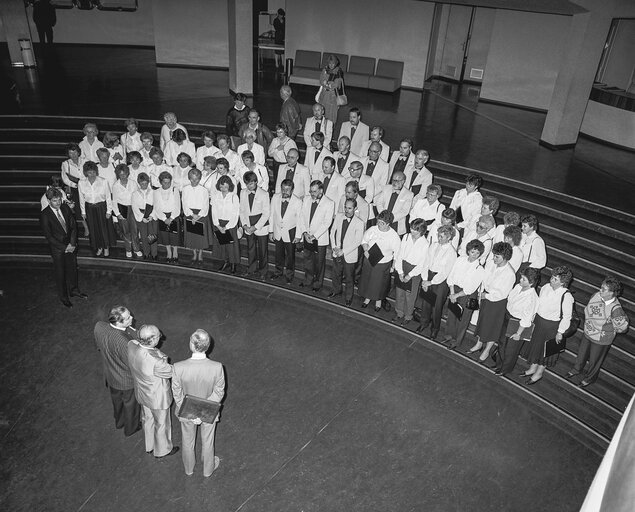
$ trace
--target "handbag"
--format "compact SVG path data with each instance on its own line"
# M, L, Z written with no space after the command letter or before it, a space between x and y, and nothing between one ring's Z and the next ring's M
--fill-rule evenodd
M339 107L344 106L348 104L348 100L345 91L344 82L342 78L342 94L336 96L336 102Z
M478 299L472 297L467 299L465 306L467 309L474 310L478 310L479 308L479 303Z
M572 311L570 323L568 327L563 334L563 338L568 338L575 334L581 322L580 316L578 315L575 304L575 298L572 307ZM563 315L563 307L564 295L571 292L566 291L561 297L560 310L560 318L562 321Z

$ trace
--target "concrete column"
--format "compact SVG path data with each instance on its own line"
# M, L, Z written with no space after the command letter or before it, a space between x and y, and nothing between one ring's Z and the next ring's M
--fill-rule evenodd
M229 62L229 89L235 93L240 92L249 95L253 94L253 2L249 0L228 0Z
M0 16L5 33L9 51L10 59L12 63L22 63L22 57L19 43L19 39L31 39L31 35L27 16L27 12L23 0L0 0ZM32 16L32 10L30 7L28 11L28 16Z
M576 143L599 62L611 23L611 16L599 11L572 15L566 49L565 47L560 67L540 140L541 144L554 149L572 148Z

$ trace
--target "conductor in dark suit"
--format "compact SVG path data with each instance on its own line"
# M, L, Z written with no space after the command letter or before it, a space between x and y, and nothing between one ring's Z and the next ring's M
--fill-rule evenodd
M45 193L50 205L41 211L40 220L41 226L50 248L54 266L54 274L59 298L62 304L68 308L73 307L69 297L76 297L87 300L87 295L81 292L78 287L77 261L76 257L77 237L77 228L74 213L67 204L63 204L60 190L51 188Z
M172 378L172 390L178 413L186 394L196 397L216 402L220 402L224 398L225 386L224 370L221 363L207 359L206 353L210 347L210 335L204 330L198 329L191 335L189 345L192 355L189 359L175 363ZM197 426L201 425L201 448L204 476L209 477L219 465L220 460L214 453L214 443L216 424L218 420L218 415L212 423L203 422L199 419L191 420L179 418L182 432L182 457L186 475L192 475L195 464L195 449Z

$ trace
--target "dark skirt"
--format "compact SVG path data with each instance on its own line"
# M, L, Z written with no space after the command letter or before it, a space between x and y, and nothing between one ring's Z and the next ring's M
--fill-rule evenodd
M99 203L85 203L86 219L89 229L89 239L92 250L96 252L99 249L105 249L110 247L110 233L108 223L113 231L111 220L106 218L106 202Z
M366 257L363 262L361 278L359 288L359 295L364 298L377 301L385 299L390 289L390 279L391 277L390 270L392 262L382 263L372 266Z
M181 246L181 217L177 217L171 222L169 228L164 221L159 220L157 221L158 227L158 240L159 244L169 246Z
M536 314L534 321L535 326L533 334L528 344L527 355L527 361L531 364L538 364L550 367L555 365L558 359L558 353L545 359L545 345L548 340L555 338L560 320L551 321L544 319Z
M475 335L479 336L481 342L494 342L499 340L501 333L505 326L505 318L507 299L493 302L486 299L482 299L480 304L479 315Z
M210 236L211 234L209 218L205 217L198 220L195 227L192 227L191 221L185 219L184 226L185 240L184 244L186 248L197 250L204 249L208 249L210 242Z

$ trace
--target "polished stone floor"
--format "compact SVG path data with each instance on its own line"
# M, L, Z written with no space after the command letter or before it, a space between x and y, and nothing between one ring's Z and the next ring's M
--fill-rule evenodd
M459 511L578 511L601 457L578 440L561 416L547 412L508 382L415 335L399 331L364 315L278 288L226 276L195 271L157 270L158 266L110 262L110 268L83 264L79 282L90 298L67 312L56 301L48 263L3 264L0 274L3 292L0 315L1 387L0 396L0 511L216 510L223 511ZM203 479L200 461L193 476L186 477L178 454L160 463L145 454L141 432L127 439L114 428L108 394L103 384L100 360L92 338L92 327L115 304L127 305L140 323L156 323L167 337L161 349L175 361L188 357L187 337L196 328L208 329L216 342L212 357L225 365L228 387L215 445L222 465L211 479ZM173 427L175 445L181 442L177 423Z

